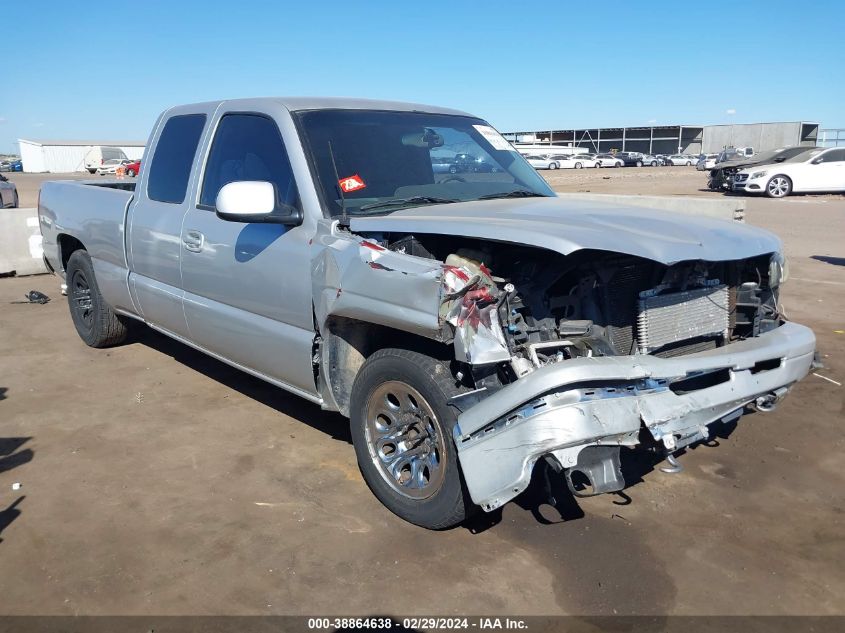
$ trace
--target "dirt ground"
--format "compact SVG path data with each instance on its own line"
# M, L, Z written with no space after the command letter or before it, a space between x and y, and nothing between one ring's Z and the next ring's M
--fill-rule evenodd
M845 443L842 432L844 387L810 374L775 413L748 415L713 443L684 453L682 474L662 474L650 460L626 461L626 479L637 482L625 492L576 501L562 489L557 507L546 505L539 484L499 511L445 532L429 532L402 522L380 506L359 476L345 420L152 332L143 330L136 342L109 350L88 349L75 334L55 276L0 279L0 611L7 614L832 614L845 614ZM782 299L789 317L814 328L826 367L817 374L845 383L845 201L841 196L800 196L783 200L749 199L747 222L776 231L784 240L792 271ZM548 175L556 190L713 196L702 190L704 175L687 168L560 171ZM23 206L34 204L40 176L16 175ZM47 305L11 304L33 288L53 298Z

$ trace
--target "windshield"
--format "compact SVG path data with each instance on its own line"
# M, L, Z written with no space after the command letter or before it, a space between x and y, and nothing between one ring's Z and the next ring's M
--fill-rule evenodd
M413 112L350 110L316 110L297 113L296 118L311 161L323 203L331 216L341 215L343 207L342 192L348 215L370 215L387 213L408 207L520 195L555 196L545 181L508 142L483 121L471 117Z

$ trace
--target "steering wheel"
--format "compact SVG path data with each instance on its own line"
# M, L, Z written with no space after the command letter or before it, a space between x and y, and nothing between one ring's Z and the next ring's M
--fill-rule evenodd
M462 177L458 176L451 176L447 178L446 178L442 181L443 183L454 182L459 182L464 183L468 182Z

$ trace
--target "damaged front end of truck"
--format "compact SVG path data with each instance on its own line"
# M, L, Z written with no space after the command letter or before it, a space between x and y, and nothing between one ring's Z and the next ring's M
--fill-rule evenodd
M316 321L323 337L318 353L325 399L341 412L348 412L348 391L363 360L343 332L330 334L332 318L342 317L408 332L453 347L455 374L466 388L448 403L460 412L452 434L471 500L487 511L500 507L527 488L535 464L542 459L564 475L572 492L580 496L618 491L625 487L620 465L620 449L649 445L670 455L711 435L711 425L738 419L749 405L768 412L810 370L816 344L811 330L785 321L779 309L778 292L787 270L777 245L758 243L745 251L689 249L689 259L676 256L685 249L675 244L661 256L652 245L605 251L599 235L565 248L547 237L528 244L514 236L496 240L480 231L469 236L445 230L435 222L415 223L368 218L353 223L351 233L335 224L314 243L312 278Z

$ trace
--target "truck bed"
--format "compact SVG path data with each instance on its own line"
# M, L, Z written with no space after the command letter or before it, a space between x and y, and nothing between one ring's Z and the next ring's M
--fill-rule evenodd
M71 236L83 243L90 254L99 278L101 269L110 269L113 274L120 270L128 272L124 243L125 234L124 227L128 208L134 196L135 182L118 180L85 180L81 181L49 181L42 184L39 200L39 213L45 258L54 270L64 277L64 263L62 259L61 242ZM60 219L56 216L60 208Z

